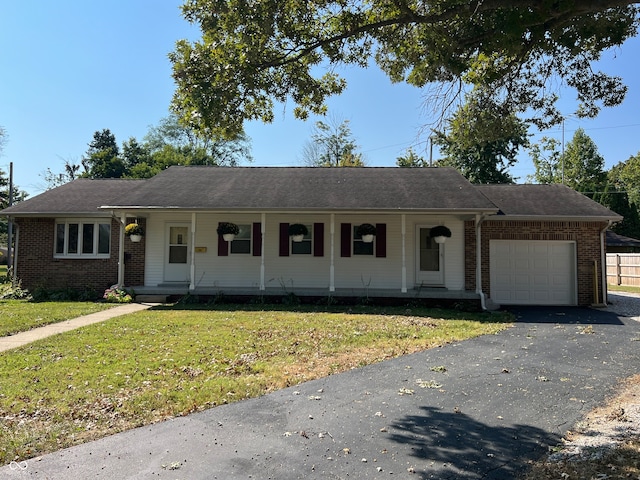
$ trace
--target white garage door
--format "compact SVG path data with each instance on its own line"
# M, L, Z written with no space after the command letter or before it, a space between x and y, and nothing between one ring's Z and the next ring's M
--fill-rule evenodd
M498 304L538 305L576 305L576 263L574 242L547 241L490 240L490 267L491 299Z

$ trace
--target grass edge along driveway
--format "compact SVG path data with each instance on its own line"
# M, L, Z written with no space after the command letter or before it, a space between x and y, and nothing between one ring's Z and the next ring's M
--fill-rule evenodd
M277 307L226 306L212 308L182 307L155 309L124 316L46 339L0 355L0 465L22 460L153 422L260 395L295 384L421 350L486 334L494 334L509 327L512 317L503 313L471 313L418 308L387 308L359 307L325 310L310 308L288 310Z

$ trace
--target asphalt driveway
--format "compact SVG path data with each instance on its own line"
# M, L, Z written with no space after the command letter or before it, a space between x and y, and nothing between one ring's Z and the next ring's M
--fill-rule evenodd
M159 423L20 463L0 468L0 478L79 479L377 479L396 478L419 479L511 479L525 467L527 459L535 459L547 452L580 417L605 399L620 379L640 372L640 321L616 314L614 308L603 310L580 308L513 308L518 320L514 327L503 332L414 354L307 383L258 398ZM633 305L624 314L640 313Z

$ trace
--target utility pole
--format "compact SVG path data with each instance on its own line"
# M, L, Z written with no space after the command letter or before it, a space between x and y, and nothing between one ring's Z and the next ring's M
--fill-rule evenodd
M13 237L13 225L9 216L8 221L8 243L7 247L8 265L8 270L9 274L13 277L12 271L13 263L12 247ZM13 200L13 162L10 162L9 173L9 182L8 205L9 207L12 206Z

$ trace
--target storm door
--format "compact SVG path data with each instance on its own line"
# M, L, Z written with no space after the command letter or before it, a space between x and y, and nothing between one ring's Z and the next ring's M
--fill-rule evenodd
M417 226L416 231L416 285L421 286L444 286L444 280L443 257L444 251L444 244L438 244L429 234L431 227Z
M189 238L189 224L167 224L165 237L166 239L164 281L169 282L189 282L190 263Z

